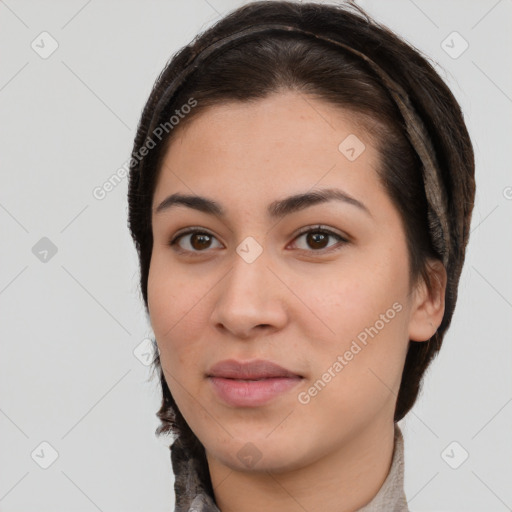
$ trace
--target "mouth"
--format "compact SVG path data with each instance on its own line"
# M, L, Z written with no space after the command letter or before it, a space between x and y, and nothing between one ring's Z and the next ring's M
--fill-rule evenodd
M294 388L303 378L299 376L293 377L275 377L255 379L251 380L245 379L237 379L218 377L208 377L218 397L225 403L234 407L254 407L261 406L282 395Z
M254 407L261 406L293 389L304 377L270 361L262 360L243 362L232 360L225 360L213 366L206 375L218 398L228 405L235 407Z

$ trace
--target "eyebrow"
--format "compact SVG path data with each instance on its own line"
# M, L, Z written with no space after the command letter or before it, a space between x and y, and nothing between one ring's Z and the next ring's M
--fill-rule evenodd
M336 200L356 207L371 217L373 217L369 209L360 201L339 189L327 188L294 195L272 202L268 207L267 212L269 217L273 219L280 219L292 213L303 210L311 206ZM176 193L164 199L155 209L155 214L159 214L176 206L185 206L221 218L226 218L226 212L222 206L217 202L211 199L201 196Z

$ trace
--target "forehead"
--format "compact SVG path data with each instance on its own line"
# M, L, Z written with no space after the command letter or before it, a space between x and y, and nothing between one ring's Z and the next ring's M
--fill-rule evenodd
M354 197L368 197L384 193L376 173L379 156L369 135L351 113L328 103L299 93L278 93L264 99L250 102L232 102L209 108L199 114L183 128L176 131L164 157L157 183L153 204L157 204L169 194L176 192L222 198L226 201L247 203L260 197L278 197L321 187L338 187Z

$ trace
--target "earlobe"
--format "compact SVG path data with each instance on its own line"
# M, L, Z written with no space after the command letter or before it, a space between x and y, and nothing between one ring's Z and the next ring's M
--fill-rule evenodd
M424 279L421 279L417 286L415 293L415 299L412 307L409 326L409 339L413 341L428 341L436 332L443 319L445 307L445 296L447 280L446 269L440 260L430 260L427 266L430 280L430 286L428 286Z

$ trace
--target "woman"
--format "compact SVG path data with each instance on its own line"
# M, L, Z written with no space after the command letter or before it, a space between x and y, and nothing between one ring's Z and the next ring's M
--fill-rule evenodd
M473 150L460 108L450 90L423 56L356 6L267 1L250 3L232 12L176 54L157 79L141 117L132 154L129 183L129 226L139 255L142 293L159 354L156 360L163 394L158 433L174 433L171 456L175 477L176 511L408 511L403 485L403 439L398 423L415 404L424 372L440 348L453 314L469 231L475 191Z

